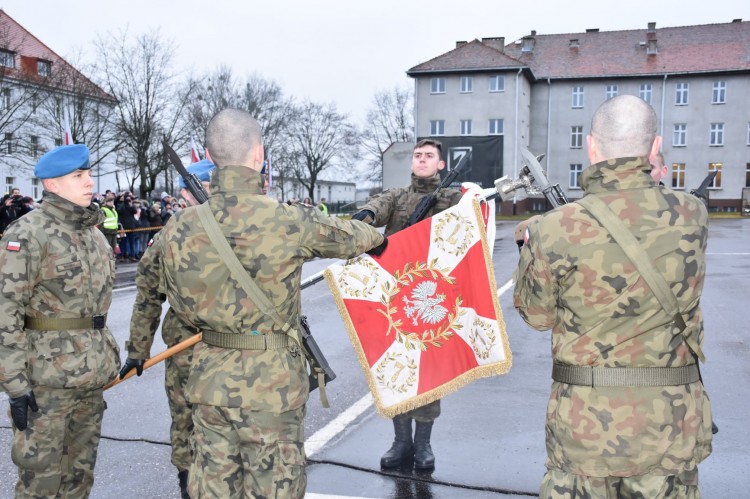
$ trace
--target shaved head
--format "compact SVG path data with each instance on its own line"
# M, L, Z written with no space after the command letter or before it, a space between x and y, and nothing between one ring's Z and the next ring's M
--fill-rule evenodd
M596 142L599 155L599 161L616 158L627 157L649 156L657 134L657 121L656 114L652 107L640 98L629 95L621 95L604 102L596 111L592 119L591 135Z
M215 115L208 124L206 136L206 146L214 163L218 167L229 165L243 166L250 167L259 171L263 160L261 148L260 161L257 157L257 149L262 146L261 137L261 129L259 123L247 112L235 109L224 109Z

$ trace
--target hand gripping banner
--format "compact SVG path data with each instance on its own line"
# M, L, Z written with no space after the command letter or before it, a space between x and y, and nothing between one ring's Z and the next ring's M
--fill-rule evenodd
M466 193L459 204L389 237L388 249L379 257L363 255L347 261L345 265L331 265L325 275L373 395L378 412L383 416L392 417L446 396L475 379L508 373L512 359L501 309L499 304L485 223L489 209L482 210L475 193ZM494 229L494 216L490 225Z

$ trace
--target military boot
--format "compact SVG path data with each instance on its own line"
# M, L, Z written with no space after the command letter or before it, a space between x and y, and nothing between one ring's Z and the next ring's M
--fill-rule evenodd
M434 469L435 458L430 444L431 430L434 422L425 423L417 421L414 438L414 468L418 470L430 470Z
M414 449L412 438L412 418L405 416L395 416L393 420L395 435L394 441L390 449L381 457L381 468L392 468L399 467L405 459L413 457Z
M182 470L178 472L178 477L181 495L181 499L190 499L188 492L188 470Z

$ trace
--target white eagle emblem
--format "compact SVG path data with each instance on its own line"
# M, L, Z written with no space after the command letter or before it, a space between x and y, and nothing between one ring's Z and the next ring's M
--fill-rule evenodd
M411 319L414 326L418 326L417 318L429 324L434 324L442 321L448 312L448 309L439 304L447 297L443 294L439 294L433 297L437 289L437 282L433 281L423 281L413 288L411 295L411 300L406 297L402 297L405 304L404 311L407 317Z

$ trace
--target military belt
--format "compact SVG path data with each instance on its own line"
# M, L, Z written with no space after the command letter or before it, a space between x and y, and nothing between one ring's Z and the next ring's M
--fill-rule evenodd
M289 339L288 335L284 334L271 333L267 334L243 334L223 333L207 330L203 331L202 341L209 345L224 348L250 350L274 350L286 348L289 344Z
M600 367L571 365L553 362L552 379L556 381L576 385L595 387L627 387L670 386L683 385L699 381L700 377L698 366L694 364L678 367Z
M24 320L24 328L43 331L56 330L98 329L105 328L107 315L103 315L96 315L91 317L69 318L60 318L34 317L26 316Z

